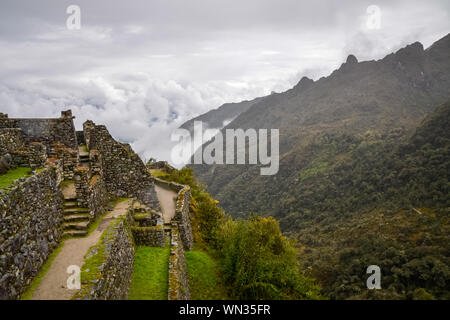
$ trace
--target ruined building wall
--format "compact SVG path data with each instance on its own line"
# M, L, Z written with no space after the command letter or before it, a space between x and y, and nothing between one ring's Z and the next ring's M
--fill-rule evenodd
M89 168L80 166L74 169L74 181L77 199L79 206L89 208L90 212L90 220L93 221L103 213L105 212L105 208L110 199L102 176L98 175L90 176Z
M105 212L106 208L105 208L109 201L110 200L108 194L106 187L102 178L98 175L94 175L91 179L89 185L88 206L91 215L90 218L93 221Z
M53 144L54 148L54 151L57 158L61 160L65 180L73 180L74 170L78 165L79 163L79 156L77 150L66 147L61 143L57 142Z
M0 129L0 156L2 156L11 151L14 150L20 149L24 144L24 138L23 138L21 130L17 128L2 128L4 129Z
M9 118L5 115L0 116L0 129L11 128L20 129L26 142L41 142L45 144L48 151L51 151L55 142L59 142L72 149L77 149L77 138L72 115L70 111L63 111L61 118L41 119L27 119Z
M37 274L49 255L59 244L62 234L63 208L62 210L63 196L60 190L57 163L53 166L48 166L44 170L29 177L18 180L10 187L0 192L0 299L18 299Z
M84 125L84 136L89 150L98 150L102 164L103 177L107 190L112 194L119 197L136 197L139 201L148 206L159 210L160 206L156 194L152 178L146 167L138 155L134 153L130 146L116 141L109 133L105 126L101 125L96 125L91 121L87 121Z

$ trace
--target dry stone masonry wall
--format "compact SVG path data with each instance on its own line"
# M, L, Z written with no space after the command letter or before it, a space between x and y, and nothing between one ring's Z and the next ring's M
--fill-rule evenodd
M164 247L165 247L165 235L163 227L159 225L160 226L146 227L133 227L132 230L133 235L136 245L141 246Z
M74 170L78 165L79 163L79 156L77 150L69 148L58 142L54 143L54 149L57 158L61 160L63 166L64 176L65 180L73 180Z
M23 147L24 143L24 140L20 129L16 128L2 128L4 129L0 129L0 156L2 156L9 152L13 150L17 150ZM0 117L0 121L1 123L1 119Z
M133 225L131 229L136 245L159 247L165 247L165 242L166 236L163 223L163 219L162 214L146 207L141 205L140 207L134 209L134 221Z
M89 150L98 150L102 164L103 175L106 186L109 192L119 197L135 197L144 204L155 209L159 210L160 208L154 187L152 178L146 167L138 155L134 153L129 145L123 144L118 142L112 138L105 126L101 125L96 125L91 121L84 122L84 136Z
M172 228L171 247L169 261L169 267L168 300L190 300L190 292L188 280L187 269L184 252L183 250L183 246L180 242L180 238L178 230L176 224L172 224Z
M59 185L57 169L50 166L30 177L17 180L10 188L0 191L0 299L17 299L30 283L50 254L59 244L62 234L61 224L63 219L62 206L63 197Z
M77 138L71 111L68 111L63 111L60 118L42 119L20 119L8 118L8 116L4 114L0 114L0 129L9 128L16 128L20 129L26 142L41 142L45 144L49 153L55 142L59 142L70 148L75 149L78 147Z
M110 198L109 196L102 178L98 175L94 175L91 179L89 185L88 206L90 210L90 219L93 220L97 218L105 212L105 205L109 202Z

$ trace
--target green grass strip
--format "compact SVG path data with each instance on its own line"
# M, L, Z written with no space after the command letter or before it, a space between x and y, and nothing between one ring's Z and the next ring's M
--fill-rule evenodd
M168 267L170 251L170 247L163 248L143 246L138 246L136 249L134 264L133 276L128 297L129 300L167 300L168 296Z
M11 186L14 181L19 179L25 177L29 176L31 172L31 168L27 167L19 167L15 169L10 169L7 173L0 175L0 190L8 187Z

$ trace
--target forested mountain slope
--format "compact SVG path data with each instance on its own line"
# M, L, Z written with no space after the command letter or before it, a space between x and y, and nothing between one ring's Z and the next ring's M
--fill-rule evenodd
M273 216L278 220L283 231L299 240L299 258L302 268L319 281L326 295L332 298L391 298L410 299L439 298L449 299L450 271L449 233L450 183L450 34L423 51L421 43L414 43L378 61L359 62L352 56L328 77L315 82L304 77L295 88L283 93L274 94L255 104L229 124L226 128L280 128L280 171L274 176L261 176L258 165L193 165L197 177L206 184L210 193L228 213L235 217L245 217L255 212L264 216ZM381 266L383 291L368 291L365 285L367 267L373 264Z
M302 267L318 279L329 296L333 298L371 298L428 299L433 298L450 299L450 250L448 244L450 232L450 182L450 100L425 119L417 130L405 141L400 143L379 141L374 145L357 145L348 154L346 163L338 165L328 172L319 173L306 178L303 190L309 204L301 200L298 205L310 209L301 213L291 213L290 217L284 220L285 225L298 234ZM382 273L382 290L369 293L365 287L365 269L372 264L380 266ZM341 191L343 197L329 196L323 200L324 204L318 205L312 187L321 195L325 188ZM332 181L331 186L326 186L327 181ZM330 208L339 208L332 212Z

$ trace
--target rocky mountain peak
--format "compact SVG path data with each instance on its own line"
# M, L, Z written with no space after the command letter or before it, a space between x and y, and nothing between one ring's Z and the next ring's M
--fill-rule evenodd
M397 51L395 55L400 59L405 59L407 60L411 58L417 57L421 57L424 53L424 49L423 45L419 42L415 42Z
M300 89L304 90L310 87L314 82L315 81L305 76L304 75L295 87L296 89Z
M350 65L355 64L359 63L358 62L358 61L356 57L353 55L351 54L347 57L346 64Z

